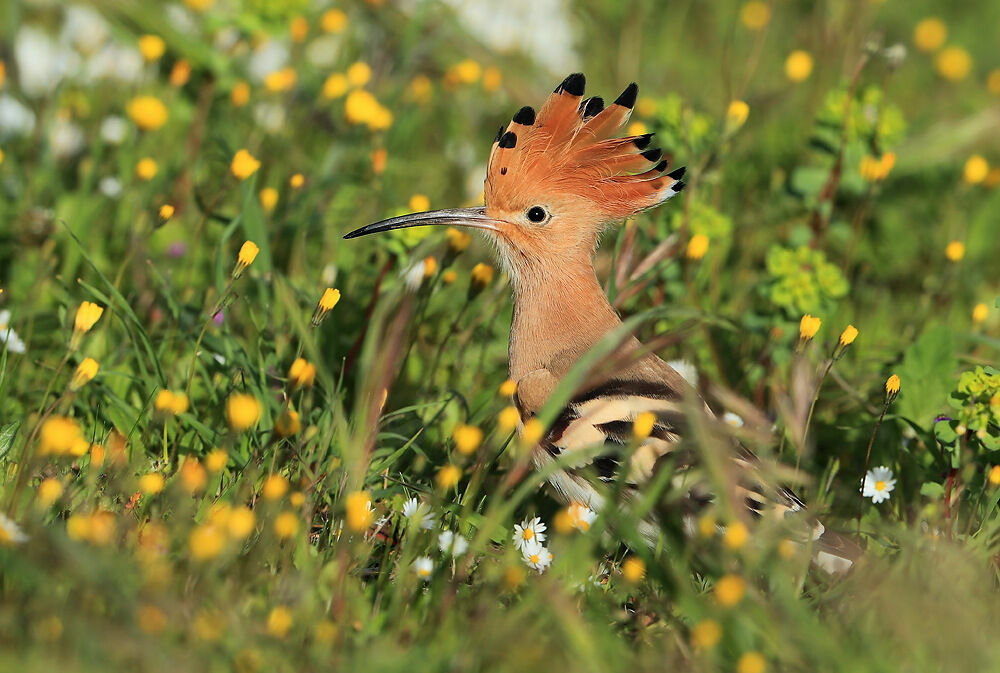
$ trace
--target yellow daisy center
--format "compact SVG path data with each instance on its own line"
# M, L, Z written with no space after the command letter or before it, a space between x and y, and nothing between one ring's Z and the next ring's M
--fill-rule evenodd
M540 563L540 558L538 554L534 554L529 557L531 563L536 564Z
M534 533L532 529L528 528L523 530L522 536L525 540L529 540L533 538L534 537Z
M880 480L876 482L875 487L876 490L881 491L885 489L886 483L885 481Z

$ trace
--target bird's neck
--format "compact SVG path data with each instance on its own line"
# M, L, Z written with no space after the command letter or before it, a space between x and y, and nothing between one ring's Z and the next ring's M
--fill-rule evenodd
M514 306L509 351L510 376L515 382L534 370L545 368L558 379L562 377L572 365L606 334L621 324L620 318L610 304L598 281L593 266L589 261L564 265L557 269L535 268L524 270L514 288Z

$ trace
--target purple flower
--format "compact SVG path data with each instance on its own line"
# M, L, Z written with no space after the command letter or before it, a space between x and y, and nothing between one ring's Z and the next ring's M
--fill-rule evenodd
M214 323L218 326L223 325L225 317L224 314L224 310L220 310L214 315L212 319Z
M176 241L169 246L167 252L168 256L175 258L179 258L184 256L187 250L186 244L182 241Z

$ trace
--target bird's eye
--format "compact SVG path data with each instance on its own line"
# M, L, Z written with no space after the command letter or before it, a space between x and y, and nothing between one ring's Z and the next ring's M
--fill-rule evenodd
M532 206L527 212L527 216L530 221L537 223L543 222L548 217L545 209L540 206Z

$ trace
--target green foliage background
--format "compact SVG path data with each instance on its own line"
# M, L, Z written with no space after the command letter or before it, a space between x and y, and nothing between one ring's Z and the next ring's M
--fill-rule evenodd
M677 670L754 672L758 652L767 671L997 670L998 499L1000 296L1000 58L994 41L1000 5L875 1L733 3L584 0L565 3L578 69L588 75L588 92L611 100L631 80L641 85L634 117L689 176L682 196L609 232L595 261L615 306L664 359L688 359L713 407L740 415L743 427L701 427L691 441L706 456L717 455L727 433L771 459L828 527L857 535L867 554L845 579L810 570L806 549L788 553L794 522L762 522L743 546L727 544L713 523L731 525L741 512L721 502L694 537L666 535L654 550L636 540L634 512L607 510L587 533L549 530L555 564L543 575L528 569L509 543L512 524L537 513L553 528L560 509L528 468L526 447L499 425L510 319L509 279L499 272L484 288L473 283L470 270L493 259L481 239L457 251L439 230L415 230L347 242L343 233L428 201L432 209L477 204L490 139L520 105L538 105L565 73L549 73L534 50L492 50L445 4L427 1L149 3L113 0L85 5L104 19L104 36L68 31L71 11L61 3L13 1L0 12L0 220L0 307L26 348L0 350L0 506L30 539L0 544L0 666L4 670ZM49 62L23 45L26 33L52 35L55 63L87 64L112 42L134 53L140 35L158 35L166 49L130 77L91 77L84 66L47 71L35 92L22 62ZM124 451L121 463L96 461L93 447L71 456L42 456L43 423L56 416L75 419L87 444ZM426 500L441 524L471 539L470 552L453 560L399 513L411 495ZM877 505L858 499L869 447L869 467L888 465L897 479L890 500ZM252 61L271 44L287 49L288 87L253 75ZM260 401L261 420L244 433L227 423L226 400L239 392ZM127 112L136 96L156 96L168 110L164 125L142 131ZM193 493L179 470L219 448L226 464ZM351 531L347 495L369 493L379 533ZM224 534L219 504L253 508L255 527L247 538ZM68 347L80 302L101 304L104 314L76 351ZM458 453L451 435L459 423L482 427L485 441L471 456ZM190 407L176 417L154 408L160 390L188 391ZM339 288L341 300L318 328L309 319L325 287ZM298 356L316 365L315 385L296 389L287 372ZM240 148L259 159L259 171L239 181L229 167ZM716 587L723 575L743 578L747 592L728 606ZM101 364L95 379L71 391L72 372L85 356ZM261 250L241 279L230 274L245 239ZM823 318L816 339L800 345L797 325L804 312ZM807 51L813 65L804 78L785 73L792 51ZM368 66L370 77L332 95L337 75ZM289 407L300 415L301 430L283 438L274 425ZM288 479L290 492L271 499L261 492L269 474ZM641 558L647 574L638 582L621 572L625 557ZM462 470L458 487L442 489L436 479L448 464ZM692 236L707 236L708 250L700 260L685 254ZM110 115L126 124L120 142L100 130ZM862 163L892 162L880 180L862 174ZM9 114L15 104L34 121L15 133ZM903 381L899 397L887 401L883 385L892 373ZM200 533L222 545L218 553L198 558ZM423 554L435 564L427 584L412 569ZM345 25L327 33L324 12L342 10ZM300 523L294 536L274 528L284 512ZM861 333L845 351L836 344L848 323ZM698 642L706 622L721 627L718 643ZM157 162L152 180L135 173L143 157ZM735 99L749 104L746 122L727 112ZM747 12L767 10L765 26L748 25ZM148 474L163 475L166 488L150 493ZM947 31L939 44L933 38L932 14ZM40 495L45 482L61 486L54 500ZM233 100L243 83L251 88L246 105Z

